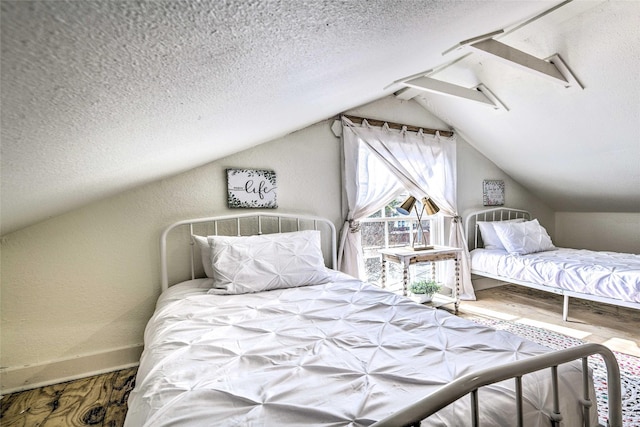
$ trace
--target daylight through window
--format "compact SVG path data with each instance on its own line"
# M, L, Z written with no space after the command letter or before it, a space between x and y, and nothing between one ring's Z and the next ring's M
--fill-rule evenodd
M407 193L399 196L384 207L361 222L362 247L364 252L366 275L366 281L380 285L382 265L379 249L397 247L410 246L414 238L417 219L415 212L410 215L401 215L395 209L406 199ZM426 241L430 244L443 244L442 227L442 215L430 216L422 215L422 222L426 237ZM402 288L402 272L400 266L394 263L389 263L387 285L388 289L401 292ZM431 266L427 264L411 266L411 276L412 280L431 277Z

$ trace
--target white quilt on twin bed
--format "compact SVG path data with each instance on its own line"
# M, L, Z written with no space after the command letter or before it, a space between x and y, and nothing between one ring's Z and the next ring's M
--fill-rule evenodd
M610 252L593 251L581 249L558 248L558 249L524 255L511 255L503 250L474 249L471 253L472 270L512 279L569 290L575 292L612 298L628 302L640 303L640 255Z
M191 280L172 287L161 296L145 333L145 346L134 389L130 396L126 427L153 426L366 426L424 397L455 378L472 371L546 352L545 348L505 332L491 329L363 283L340 273L331 272L332 283L240 295L207 295L211 281L206 279ZM549 369L524 378L524 416L528 426L548 426L552 402ZM514 385L510 380L480 391L481 426L507 426L515 423L515 405L509 398ZM576 396L582 388L579 362L561 366L560 393L566 425L579 425L580 411ZM469 425L468 396L429 419L422 425L455 426ZM596 425L597 417L592 412L592 425Z

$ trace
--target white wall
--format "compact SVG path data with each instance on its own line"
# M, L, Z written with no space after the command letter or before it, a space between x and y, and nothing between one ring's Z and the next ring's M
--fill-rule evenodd
M338 224L340 219L340 143L330 131L330 121L325 121L282 138L171 178L144 186L7 235L2 240L2 339L1 358L2 390L21 388L128 365L138 360L144 327L151 314L159 292L159 237L163 228L177 220L227 213L225 167L273 169L277 174L279 211L306 213L326 217Z
M392 96L389 96L355 108L348 111L347 114L367 118L434 129L445 130L449 130L449 126L445 123L428 112L413 100L404 101Z
M531 212L533 218L538 218L541 224L548 230L549 234L553 237L555 231L554 212L541 200L519 184L464 140L458 136L457 165L458 187L458 198L459 210L465 218L471 211L485 209L483 205L483 180L488 179L505 180L505 207L525 209Z
M469 144L465 139L457 135L457 171L458 189L457 193L458 211L464 216L472 210L483 209L482 184L484 179L503 179L505 183L505 194L506 206L527 209L546 226L551 234L554 230L554 218L553 213L547 205L515 181ZM444 122L430 113L414 101L401 101L392 96L349 111L349 114L365 117L436 129L449 130L449 126Z
M2 347L0 351L2 390L21 389L130 365L137 362L142 346L143 331L159 293L159 236L164 227L178 220L227 213L225 169L229 167L273 169L277 174L279 211L312 214L328 218L341 228L341 193L340 144L329 128L334 120L327 120L284 137L176 176L126 192L2 237L1 320ZM482 205L482 179L506 179L508 204L532 210L547 225L549 213L536 211L541 203L462 140L458 144L459 212ZM352 110L350 114L421 126L447 129L446 125L412 101L402 101L390 97Z
M457 157L458 197L458 205L464 219L473 211L484 209L483 202L483 179L499 179L505 181L505 206L528 210L534 218L538 218L541 223L549 232L553 239L554 229L554 214L549 207L514 180L458 135ZM472 275L472 281L475 291L501 285L503 282L478 276Z
M556 234L554 242L557 246L563 247L622 252L640 254L640 213L590 213L568 212L557 212L555 216L556 224Z

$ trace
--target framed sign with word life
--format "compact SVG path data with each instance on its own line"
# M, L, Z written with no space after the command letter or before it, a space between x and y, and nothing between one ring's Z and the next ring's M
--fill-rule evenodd
M228 208L277 208L276 193L276 175L275 171L263 170L237 169L227 169Z

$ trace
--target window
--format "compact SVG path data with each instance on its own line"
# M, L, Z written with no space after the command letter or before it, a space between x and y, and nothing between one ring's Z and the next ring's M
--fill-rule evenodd
M362 245L364 253L366 274L366 281L380 284L382 268L381 257L378 250L382 248L409 246L415 236L414 232L417 222L417 218L414 211L411 215L401 215L395 209L406 199L407 194L399 196L384 207L364 220L360 221L361 227ZM423 215L422 224L429 244L443 244L443 220L441 215L430 217ZM387 286L392 291L401 291L402 272L398 264L389 263ZM413 280L417 278L431 278L431 266L427 264L416 265L412 266L411 276Z

